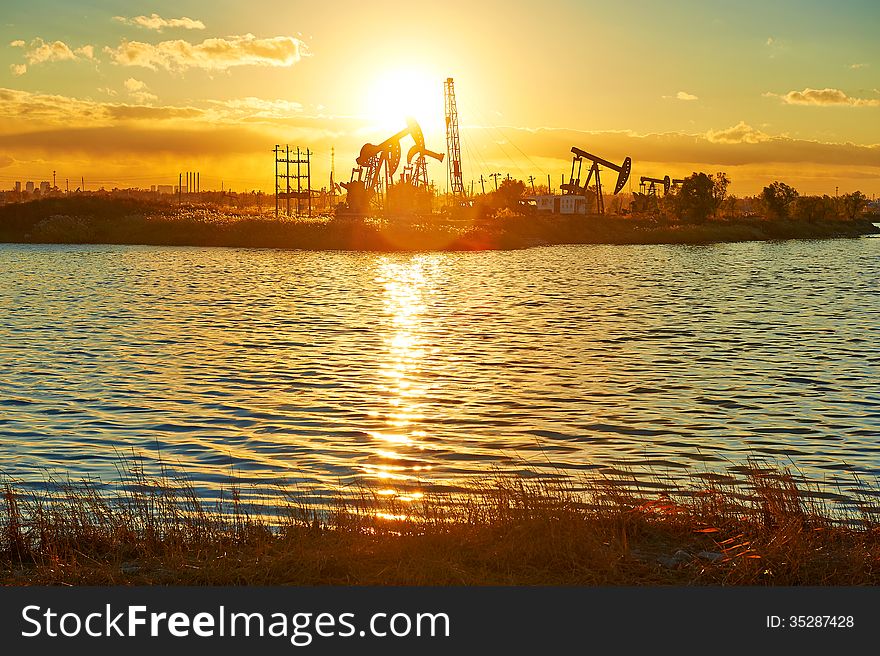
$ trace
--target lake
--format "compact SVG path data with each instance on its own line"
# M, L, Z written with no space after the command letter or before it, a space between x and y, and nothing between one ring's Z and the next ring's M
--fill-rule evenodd
M462 489L492 470L554 476L627 471L673 480L698 472L735 472L752 457L795 467L825 489L846 497L858 478L872 483L880 470L880 238L684 246L559 246L508 252L397 254L232 249L0 244L0 472L37 489L48 479L98 479L111 488L119 482L119 458L137 458L151 472L161 465L188 476L204 499L215 498L233 477L256 490L283 484L325 499L364 480L404 499L434 491Z

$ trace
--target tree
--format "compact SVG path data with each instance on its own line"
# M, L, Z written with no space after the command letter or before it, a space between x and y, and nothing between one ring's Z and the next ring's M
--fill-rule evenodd
M809 222L815 222L825 220L834 216L836 212L833 199L827 196L800 196L795 199L791 207L792 216L797 219Z
M727 191L730 181L725 172L718 172L713 179L713 188L712 193L714 205L713 216L717 216L717 211L722 205L727 195Z
M869 199L859 191L855 192L841 196L843 217L850 220L856 220Z
M692 223L703 223L716 209L714 192L715 188L715 180L707 174L694 172L691 176L684 179L676 197L679 218Z
M762 200L769 213L778 218L784 218L788 216L790 206L799 195L795 189L781 182L776 181L763 189L762 196Z
M522 180L506 179L501 183L496 191L492 193L492 197L491 206L500 209L505 208L519 212L523 210L521 201L525 195L526 187Z

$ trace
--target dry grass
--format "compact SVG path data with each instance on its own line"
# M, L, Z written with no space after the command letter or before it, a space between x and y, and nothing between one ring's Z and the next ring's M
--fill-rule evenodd
M864 498L842 516L789 470L769 469L754 463L746 469L747 487L725 483L726 477L694 478L685 489L653 495L637 494L618 477L600 476L578 482L570 479L524 479L498 474L476 483L470 492L429 497L413 502L383 497L366 488L319 510L294 496L255 515L234 487L223 505L205 506L188 483L163 475L151 481L138 467L127 467L124 493L114 496L93 484L55 485L56 493L45 499L7 484L0 512L0 580L10 585L79 584L271 585L276 584L414 585L656 585L660 584L791 585L855 585L880 583L880 531L873 520L877 508Z

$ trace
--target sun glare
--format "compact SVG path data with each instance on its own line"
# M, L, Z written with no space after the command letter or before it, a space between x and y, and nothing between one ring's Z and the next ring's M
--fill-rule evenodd
M402 69L386 72L371 84L367 98L367 111L371 120L375 121L377 127L386 132L392 133L405 128L407 117L412 117L419 123L425 135L443 133L443 80L439 77L413 70Z

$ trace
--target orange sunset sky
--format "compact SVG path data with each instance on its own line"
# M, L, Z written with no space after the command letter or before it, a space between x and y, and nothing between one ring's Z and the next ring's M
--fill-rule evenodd
M4 6L0 38L0 188L10 189L16 180L70 180L71 190L84 177L88 189L176 184L179 171L200 170L202 189L272 190L272 146L287 143L314 150L313 188L327 186L333 147L337 180L347 180L360 145L389 137L412 114L423 126L430 149L444 152L443 79L455 78L461 126L465 185L495 172L559 184L574 145L615 161L632 156L634 176L683 176L695 171L727 171L737 195L755 194L772 180L783 180L805 193L880 192L880 6L872 2L593 2L589 1L396 3L384 2L70 2L45 0ZM429 174L442 189L446 181L445 164L433 164Z

